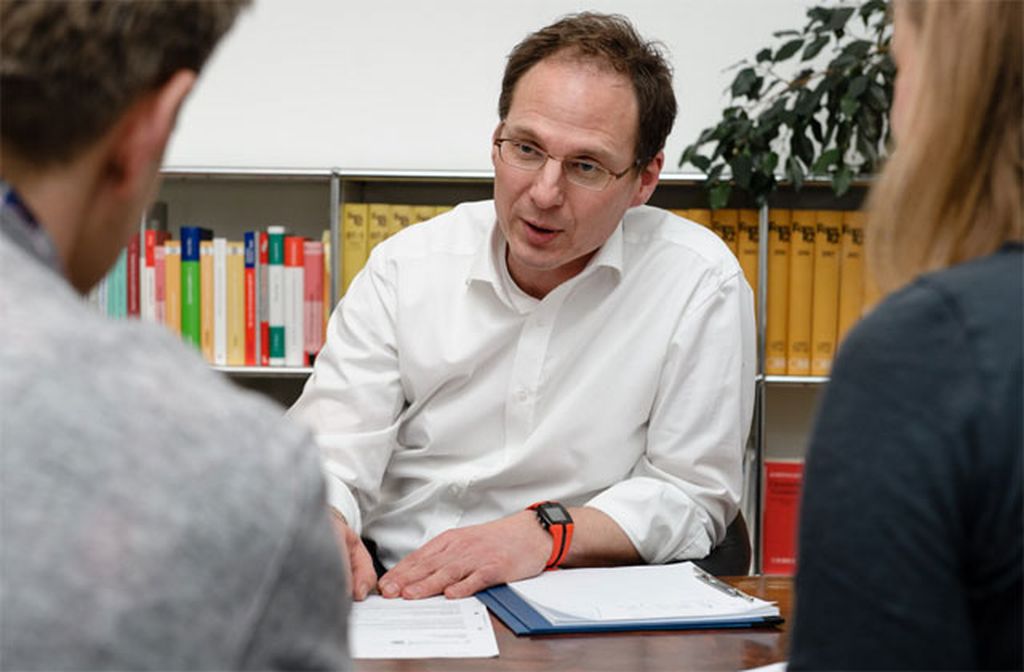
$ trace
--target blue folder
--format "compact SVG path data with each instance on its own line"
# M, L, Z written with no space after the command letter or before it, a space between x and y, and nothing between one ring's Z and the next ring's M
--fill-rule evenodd
M753 617L724 620L694 621L626 621L553 624L506 585L499 585L480 592L475 595L508 627L517 635L530 635L655 630L673 630L741 628L778 625L785 621L780 617Z

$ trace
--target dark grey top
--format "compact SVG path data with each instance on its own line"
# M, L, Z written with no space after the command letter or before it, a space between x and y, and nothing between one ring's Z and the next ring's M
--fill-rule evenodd
M309 434L284 421L280 407L236 389L164 329L134 321L111 322L89 307L57 272L54 255L45 253L46 238L6 202L0 211L0 569L0 666L4 669L349 669L347 630L349 603L342 560L328 520L317 450Z
M817 418L806 463L790 669L1021 669L1024 519L1022 418L1024 414L1022 366L1024 273L1019 243L985 258L931 274L889 297L854 330L841 348Z

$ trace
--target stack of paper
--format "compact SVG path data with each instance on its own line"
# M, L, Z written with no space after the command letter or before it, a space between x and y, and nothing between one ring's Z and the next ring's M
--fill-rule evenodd
M486 591L479 596L516 634L597 630L656 629L700 627L741 627L779 622L779 610L774 604L749 596L717 580L690 563L666 565L559 570Z

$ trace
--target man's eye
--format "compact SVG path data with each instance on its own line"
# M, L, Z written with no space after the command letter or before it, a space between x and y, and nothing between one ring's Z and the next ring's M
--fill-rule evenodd
M601 169L599 165L592 162L581 160L573 160L570 165L571 165L572 169L581 174L592 174L600 171Z
M540 150L533 146L525 143L513 143L515 150L521 155L525 157L532 157L540 154Z

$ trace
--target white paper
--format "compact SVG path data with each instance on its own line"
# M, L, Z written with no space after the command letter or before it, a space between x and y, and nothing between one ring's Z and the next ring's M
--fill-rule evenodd
M373 594L361 602L353 603L350 626L350 642L354 658L457 658L494 657L499 653L492 625L486 607L475 597L450 601L442 596L420 600L386 599Z
M627 567L573 569L548 572L533 578L511 583L510 587L553 624L628 621L707 621L779 615L777 608L769 602L730 595L698 579L691 562L667 565L652 565Z

